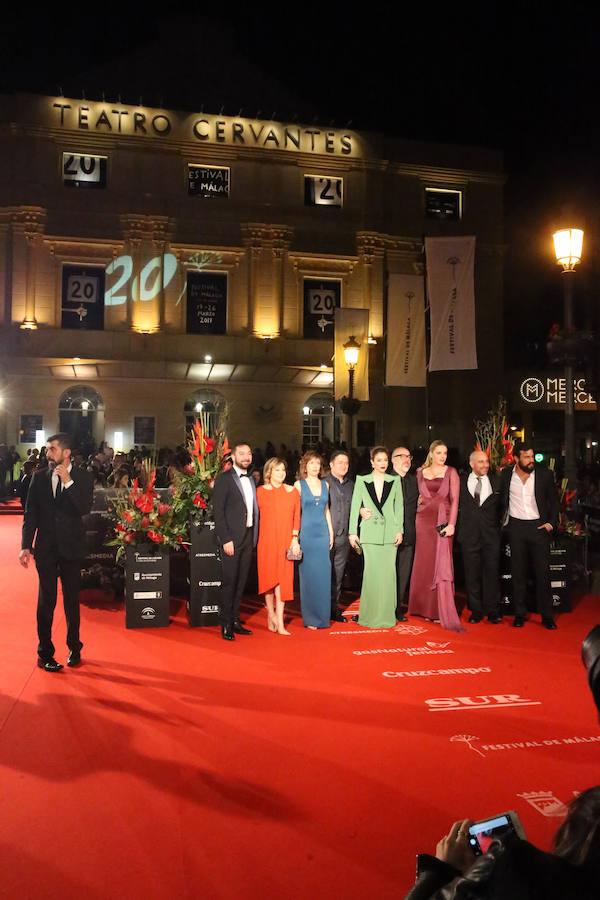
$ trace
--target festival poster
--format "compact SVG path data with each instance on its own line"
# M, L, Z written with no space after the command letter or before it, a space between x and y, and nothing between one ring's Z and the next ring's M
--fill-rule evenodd
M424 288L423 277L415 275L391 274L389 278L387 304L386 375L385 383L389 386L422 387L426 386L426 354L425 331Z
M202 271L192 271L187 273L187 332L197 334L226 334L227 306L227 274Z
M478 369L476 346L474 280L475 237L471 236L425 238L428 296L430 308L431 345L429 371L448 370Z

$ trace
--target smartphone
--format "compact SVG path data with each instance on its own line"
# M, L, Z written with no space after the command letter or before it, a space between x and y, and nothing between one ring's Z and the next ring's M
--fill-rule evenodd
M357 554L359 557L362 553L362 547L359 540L357 539L355 543L353 548Z
M449 523L447 522L436 526L436 530L441 534L445 530ZM444 536L446 535L441 535Z
M521 839L525 839L526 837L523 827L516 812L511 810L477 823L469 828L469 843L475 855L481 855L487 851L494 840L503 838L510 834L514 834Z

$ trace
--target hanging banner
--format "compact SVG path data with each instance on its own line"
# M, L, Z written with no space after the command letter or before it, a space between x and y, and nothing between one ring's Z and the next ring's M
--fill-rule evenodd
M475 236L441 238L425 238L427 270L427 286L430 308L431 345L429 371L477 369L474 290Z
M368 344L369 310L352 308L336 308L335 313L335 325L334 386L336 399L345 396L349 396L349 374L344 355L344 345L352 335L360 346L357 363L354 372L354 398L363 401L369 401L368 364Z
M426 358L424 296L423 276L391 274L389 278L387 308L386 375L385 382L387 386L422 387L426 386Z

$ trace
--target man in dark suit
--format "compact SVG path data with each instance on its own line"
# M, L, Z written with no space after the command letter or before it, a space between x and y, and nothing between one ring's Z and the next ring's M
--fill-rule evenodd
M516 465L502 471L501 484L502 523L508 525L511 554L511 569L515 617L513 623L514 627L522 627L526 620L526 584L528 560L532 560L536 585L537 609L542 618L542 625L548 629L555 629L550 576L550 541L557 524L559 504L552 471L535 467L533 449L528 443L515 446Z
M331 591L331 620L337 622L346 622L339 607L339 602L344 574L347 563L350 547L348 539L350 508L354 486L354 481L348 477L349 459L347 452L343 450L334 450L330 458L330 473L324 479L329 487L329 501L334 537L334 542L331 551L331 572L332 576Z
M218 476L215 482L213 494L213 506L217 538L221 546L222 580L220 600L220 617L223 640L235 640L235 635L251 635L251 630L244 627L239 619L241 601L252 557L253 548L257 543L259 514L256 496L256 484L248 472L252 462L252 452L248 442L240 442L234 445L232 453L232 467Z
M65 615L67 626L67 644L70 651L66 665L73 667L79 665L81 658L79 592L82 561L85 555L85 533L82 517L90 512L93 498L93 480L89 473L77 470L71 464L71 442L68 434L58 433L48 438L47 451L48 468L35 472L29 489L24 515L20 561L24 567L28 567L35 538L34 556L39 578L39 589L37 611L38 637L38 666L52 673L63 668L54 657L55 650L51 637L53 617L57 596L57 577L61 579Z
M409 450L405 447L401 446L394 449L392 456L392 467L401 479L404 505L404 527L402 543L398 547L396 559L397 579L397 598L396 619L401 622L407 621L406 608L404 600L410 580L414 555L416 532L415 522L418 498L418 488L416 476L410 472L412 457Z
M500 604L500 578L499 569L501 530L499 507L500 495L500 485L498 476L489 472L489 459L485 452L474 449L469 458L471 474L460 474L460 487L457 537L462 551L468 606L471 612L469 623L477 624L486 616L491 624L501 623Z

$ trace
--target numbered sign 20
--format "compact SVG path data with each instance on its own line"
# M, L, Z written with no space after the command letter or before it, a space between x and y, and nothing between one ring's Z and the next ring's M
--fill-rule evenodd
M322 205L338 207L342 207L343 203L343 178L337 178L309 175L305 175L305 205Z
M107 157L63 152L63 182L65 186L74 187L85 187L102 188L106 187Z
M339 281L304 278L304 320L303 333L305 338L311 338L332 340L334 331L334 309L340 306L341 296L341 285Z
M104 329L104 298L105 274L103 268L91 266L78 266L67 264L63 266L62 279L62 328Z

